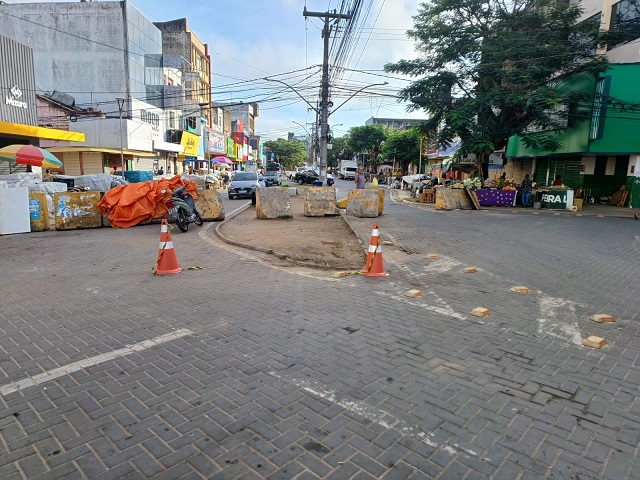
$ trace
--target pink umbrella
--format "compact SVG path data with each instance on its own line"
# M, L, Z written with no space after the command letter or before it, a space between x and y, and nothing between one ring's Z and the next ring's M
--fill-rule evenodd
M229 164L231 164L234 162L227 157L221 156L223 157L216 157L214 160L214 162Z

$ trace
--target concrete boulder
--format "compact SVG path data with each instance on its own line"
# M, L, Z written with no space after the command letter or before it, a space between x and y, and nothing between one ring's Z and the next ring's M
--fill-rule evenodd
M60 192L54 194L55 222L55 226L56 230L67 230L97 228L102 228L102 217L97 205L100 200L100 192Z
M361 218L373 218L379 216L379 194L377 190L352 189L348 192L346 214Z
M256 202L256 215L258 219L264 219L287 218L292 216L292 211L290 202L288 189L284 187L270 187L268 188L261 188L257 189Z
M309 187L305 189L304 208L304 216L313 217L318 217L328 215L336 215L340 212L337 210L336 193L334 187Z
M440 187L435 189L436 192L435 205L436 210L454 210L458 209L465 210L473 210L473 205L468 195L464 189L460 189L444 188Z
M195 201L197 209L204 221L221 221L225 219L225 212L220 193L216 190L206 189L206 190L197 190L198 199Z

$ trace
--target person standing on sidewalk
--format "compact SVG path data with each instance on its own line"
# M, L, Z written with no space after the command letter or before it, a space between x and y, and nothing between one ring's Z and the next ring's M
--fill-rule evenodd
M532 186L532 182L529 174L526 174L521 184L521 192L522 204L525 208L529 206L530 197Z
M366 177L364 173L363 168L359 168L354 180L356 185L357 190L358 189L364 189L365 187L366 181Z

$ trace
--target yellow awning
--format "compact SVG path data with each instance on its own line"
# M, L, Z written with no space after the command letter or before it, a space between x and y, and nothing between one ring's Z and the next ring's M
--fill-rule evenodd
M50 140L56 140L76 142L85 142L85 134L78 132L72 132L50 128L39 127L35 126L0 121L0 134L6 134L18 136L31 137Z
M121 150L119 149L96 147L69 146L67 147L52 147L45 149L52 153L62 153L85 152L93 152L115 154L120 155ZM157 157L157 153L126 149L122 149L122 153L127 156L146 157Z

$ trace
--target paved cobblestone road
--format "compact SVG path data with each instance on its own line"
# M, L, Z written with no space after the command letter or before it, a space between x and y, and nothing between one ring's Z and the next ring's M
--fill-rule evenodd
M639 479L640 402L638 398L640 338L639 264L640 224L626 219L563 217L525 213L440 213L390 202L379 222L383 239L395 242L382 250L389 277L329 279L326 274L270 268L268 255L232 249L213 236L213 224L172 235L181 267L204 266L175 276L151 276L159 235L158 225L131 229L40 233L0 238L0 478L56 479L61 478L274 478L613 479ZM603 336L609 344L599 351L578 345L589 333ZM367 245L373 219L349 219ZM612 313L619 321L605 325L587 320L594 313ZM489 308L491 315L479 319L468 314L476 305ZM516 284L530 287L530 294L514 294L508 289ZM412 287L424 292L420 298L406 298L401 294ZM462 273L466 266L477 267L477 274ZM426 260L431 251L441 258Z

